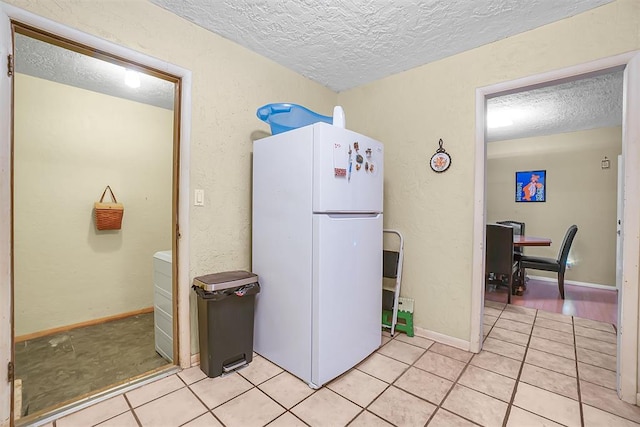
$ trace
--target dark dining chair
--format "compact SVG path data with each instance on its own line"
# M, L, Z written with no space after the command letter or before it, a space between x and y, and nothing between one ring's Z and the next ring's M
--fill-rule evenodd
M564 286L564 278L568 256L573 241L578 230L577 225L571 225L567 231L560 249L559 254L557 259L539 257L523 256L521 259L521 267L524 269L532 269L555 272L558 274L558 281L559 291L562 299L565 299Z
M515 277L514 282L520 282L521 285L524 284L525 277L522 270L520 263L521 259L524 254L524 248L520 246L516 248L514 245L514 258L518 265L518 271ZM514 236L519 236L517 235L525 236L525 223L517 221L511 220L496 221L497 225L498 224L510 226L514 229Z
M487 224L486 233L485 277L486 283L504 285L508 285L508 303L511 303L511 296L513 292L513 277L517 270L517 264L514 259L513 242L514 229L510 226L495 224Z
M525 223L511 220L504 220L506 221L501 221L495 222L498 224L510 226L514 229L514 235L520 235L525 236ZM514 250L516 257L523 254L523 247L515 247Z

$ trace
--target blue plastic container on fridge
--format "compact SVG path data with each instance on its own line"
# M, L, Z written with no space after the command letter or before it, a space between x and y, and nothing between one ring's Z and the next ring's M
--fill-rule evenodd
M288 131L319 122L324 122L329 124L333 124L333 117L325 116L316 113L300 105L287 103L275 103L262 106L258 109L256 114L258 118L269 124L273 135Z

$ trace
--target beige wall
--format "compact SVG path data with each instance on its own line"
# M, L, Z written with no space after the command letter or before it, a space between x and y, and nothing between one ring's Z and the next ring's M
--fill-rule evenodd
M15 80L14 195L15 299L15 334L21 335L153 306L152 257L156 251L171 249L171 189L173 134L173 111L97 93L17 73ZM92 204L98 200L107 184L111 186L119 200L125 207L122 229L118 231L96 231Z
M472 250L475 138L475 92L476 88L586 62L640 48L640 2L633 0L620 0L576 16L362 86L339 95L338 100L347 113L347 126L385 142L385 226L403 231L406 236L402 294L415 298L414 320L417 326L466 341L470 340L472 267L471 262ZM432 173L427 162L438 147L438 138L444 139L444 146L452 156L452 167L443 174Z
M621 127L613 127L539 137L489 143L487 147L486 198L488 222L511 219L526 223L526 234L553 238L553 245L548 248L525 248L526 255L556 258L567 229L572 223L578 225L579 230L572 245L569 259L574 265L566 274L567 280L615 286L617 171L617 157L621 152ZM547 200L543 203L515 203L515 171L538 170L547 170ZM528 275L558 277L554 274L535 270ZM601 160L606 156L610 161L610 169L601 169Z
M471 269L475 140L475 88L572 65L640 48L640 3L633 0L620 0L574 17L398 74L338 95L260 56L206 31L144 1L73 1L43 2L31 0L9 0L12 4L40 15L189 69L193 72L191 187L205 189L207 205L191 211L191 277L206 272L250 267L250 194L251 136L254 131L269 129L255 118L255 108L266 103L286 100L302 104L327 115L336 101L345 107L348 127L381 140L386 144L385 226L400 229L406 236L403 294L416 299L415 323L420 327L469 341L471 302ZM428 160L435 151L440 137L453 158L451 169L443 174L435 174L428 168Z
M117 0L96 2L91 0L63 0L54 2L26 0L9 0L8 3L63 24L177 65L192 71L192 106L190 175L191 195L196 188L205 190L205 207L193 207L190 214L191 268L190 277L220 271L251 268L251 237L251 163L252 139L263 137L270 129L255 116L256 109L266 103L287 101L302 104L322 114L330 115L338 97L335 93L263 57L184 20L147 1L139 0ZM197 352L197 328L192 315L192 352ZM178 286L190 286L189 282Z

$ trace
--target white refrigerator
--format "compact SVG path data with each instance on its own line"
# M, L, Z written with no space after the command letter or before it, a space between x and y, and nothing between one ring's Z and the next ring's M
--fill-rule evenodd
M308 383L312 388L318 388L353 367L377 349L381 343L383 206L383 146L380 142L348 130L323 123L308 126L255 141L253 153L253 191L252 270L260 279L261 291L256 298L254 351Z

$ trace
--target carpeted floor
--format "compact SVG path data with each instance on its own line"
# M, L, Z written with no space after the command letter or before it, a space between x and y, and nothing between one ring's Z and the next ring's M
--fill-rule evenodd
M168 364L165 360L156 353L154 343L154 323L153 312L123 319L17 343L15 349L16 378L22 379L22 416L28 415L104 388Z

